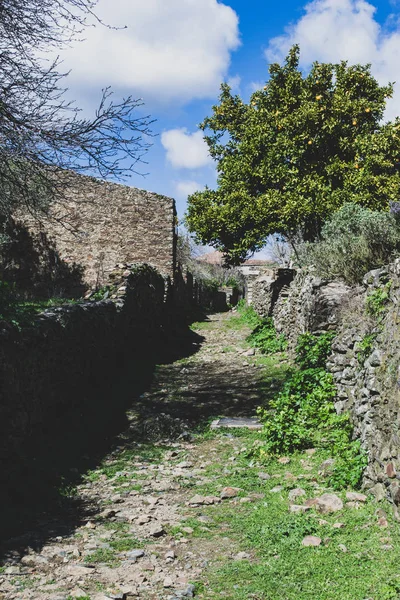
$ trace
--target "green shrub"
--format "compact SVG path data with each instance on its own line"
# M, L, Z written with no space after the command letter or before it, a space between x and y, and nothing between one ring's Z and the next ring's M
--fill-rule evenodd
M359 442L352 440L352 427L347 414L337 415L334 405L336 390L332 375L325 370L326 359L330 352L333 335L328 333L317 337L307 334L300 337L296 352L296 362L298 366L281 391L270 403L268 408L259 408L258 413L263 423L264 443L257 451L260 458L276 455L284 454L313 447L327 449L335 461L329 483L336 489L348 486L355 487L360 483L363 471L366 465L366 459L360 448Z
M256 312L253 307L247 305L245 300L240 300L237 306L240 321L253 329L247 340L250 345L259 349L262 353L271 354L284 351L287 345L284 334L277 335L272 318L268 318L262 319Z
M263 354L272 354L285 351L287 344L284 334L277 335L272 318L265 319L255 327L253 331L248 338L248 342L253 346L259 349Z
M366 303L366 308L367 312L370 316L377 317L381 316L385 311L390 298L390 291L392 282L388 281L383 287L379 287L374 290L367 296Z
M241 322L247 325L253 329L259 326L262 322L262 320L256 312L253 307L247 305L246 301L243 299L238 302L237 307L237 311L239 315Z
M296 356L295 361L300 369L318 368L319 367L324 368L327 360L331 352L332 342L335 336L333 333L328 333L318 336L313 335L309 333L299 335L296 348Z
M305 265L313 265L320 276L328 278L339 278L349 283L360 283L366 272L385 265L400 254L400 221L391 213L371 210L352 203L348 203L335 213L323 227L320 241L303 245L299 250L300 262Z

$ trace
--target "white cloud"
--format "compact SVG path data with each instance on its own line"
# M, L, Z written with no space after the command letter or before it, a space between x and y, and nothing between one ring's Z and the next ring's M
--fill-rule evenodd
M182 198L185 199L190 195L197 191L204 190L204 185L198 182L191 180L182 180L175 182L175 187L177 195Z
M233 93L237 93L240 94L241 77L239 75L235 75L227 80L227 82L231 89Z
M64 67L72 69L71 80L82 87L100 87L108 85L144 98L182 104L197 98L205 98L215 95L221 82L228 73L231 52L240 46L237 14L233 9L217 0L99 0L96 12L105 23L126 28L115 30L100 26L89 28L85 34L86 39L63 53Z
M161 134L161 142L167 153L167 159L173 167L177 168L196 169L212 164L212 160L208 152L208 148L205 142L201 130L191 134L186 128L179 128L166 131Z
M373 74L381 84L397 81L396 95L388 104L386 116L392 118L400 113L400 23L398 17L390 19L391 28L386 28L378 23L375 18L376 7L363 0L315 0L305 6L305 14L296 22L288 26L284 34L271 40L265 53L268 60L281 62L286 55L289 48L295 43L300 44L302 66L308 68L313 61L328 62L336 62L340 60L347 60L352 64L358 63L362 64L371 63Z
M252 81L254 82L250 82L250 83L248 86L250 93L253 93L262 89L265 85L265 81Z

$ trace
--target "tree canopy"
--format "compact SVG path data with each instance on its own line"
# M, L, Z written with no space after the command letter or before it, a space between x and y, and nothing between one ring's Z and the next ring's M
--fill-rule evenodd
M56 52L66 44L79 40L85 28L94 20L100 26L104 26L94 13L97 0L1 0L0 7L0 216L3 220L21 205L32 211L40 210L53 199L62 195L69 178L65 176L65 170L109 178L121 179L135 171L137 162L141 160L149 145L145 137L149 133L150 117L136 114L135 109L142 105L142 101L127 97L115 102L110 89L103 90L93 118L83 116L78 106L67 100L65 96L68 73L62 72L59 60L54 58Z
M238 95L232 95L229 85L223 84L218 105L214 106L212 115L199 126L204 131L210 154L217 161L218 185L216 190L207 188L190 196L186 223L199 241L212 245L225 253L229 262L238 263L251 252L262 249L269 234L278 233L289 239L299 234L309 242L317 238L326 219L346 202L352 202L377 210L389 209L389 201L398 201L400 188L400 120L390 123L382 123L386 101L393 93L393 85L381 86L371 74L370 65L326 64L314 63L306 76L299 68L299 46L293 46L283 66L272 64L269 69L270 77L264 88L254 93L247 105Z

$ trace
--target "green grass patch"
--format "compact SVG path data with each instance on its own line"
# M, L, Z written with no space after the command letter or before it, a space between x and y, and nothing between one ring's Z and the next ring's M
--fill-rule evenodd
M118 552L126 552L140 547L141 543L138 539L130 535L126 535L111 541L110 545L112 549Z
M117 566L119 561L116 557L116 551L113 549L104 548L100 548L85 557L85 562L90 564L103 563L109 566Z
M201 513L210 517L212 522L206 524L208 532L198 527L196 516L184 522L194 529L193 537L218 541L219 537L229 535L234 553L239 549L251 553L252 559L239 561L225 556L214 558L212 566L206 571L207 589L200 584L196 588L198 597L204 600L223 597L233 600L247 600L253 598L259 600L377 600L394 600L400 598L400 527L391 516L391 506L384 501L378 505L388 513L389 529L378 528L377 505L371 500L356 509L346 508L334 514L320 515L312 511L303 515L289 513L289 490L299 486L307 493L298 503L330 490L328 479L318 474L321 464L329 455L327 450L320 450L311 456L303 452L293 453L289 464L279 464L276 457L270 457L263 466L247 451L260 440L259 434L241 431L238 437L233 429L229 441L221 446L214 464L207 467L206 476L214 478L211 483L196 488L196 493L219 493L220 488L227 485L244 489L240 495L264 494L262 498L243 504L225 501L215 506L201 508ZM317 548L303 547L301 541L307 535L319 536L324 542ZM257 475L261 470L270 474L270 479L264 481ZM280 492L270 492L278 485L283 487ZM343 523L343 528L333 528L335 522ZM219 432L219 438L226 441L226 434ZM228 460L231 455L237 457L233 463ZM327 523L319 524L320 517ZM345 492L340 495L345 502Z

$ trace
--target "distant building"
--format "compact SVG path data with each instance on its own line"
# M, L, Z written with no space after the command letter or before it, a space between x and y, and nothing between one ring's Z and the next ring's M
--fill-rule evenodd
M245 293L248 305L252 305L252 297L253 283L260 275L273 269L278 265L272 261L257 259L248 259L240 265L236 267L245 277ZM216 251L200 256L197 260L210 265L223 266L224 262L224 257L222 252L218 251Z

